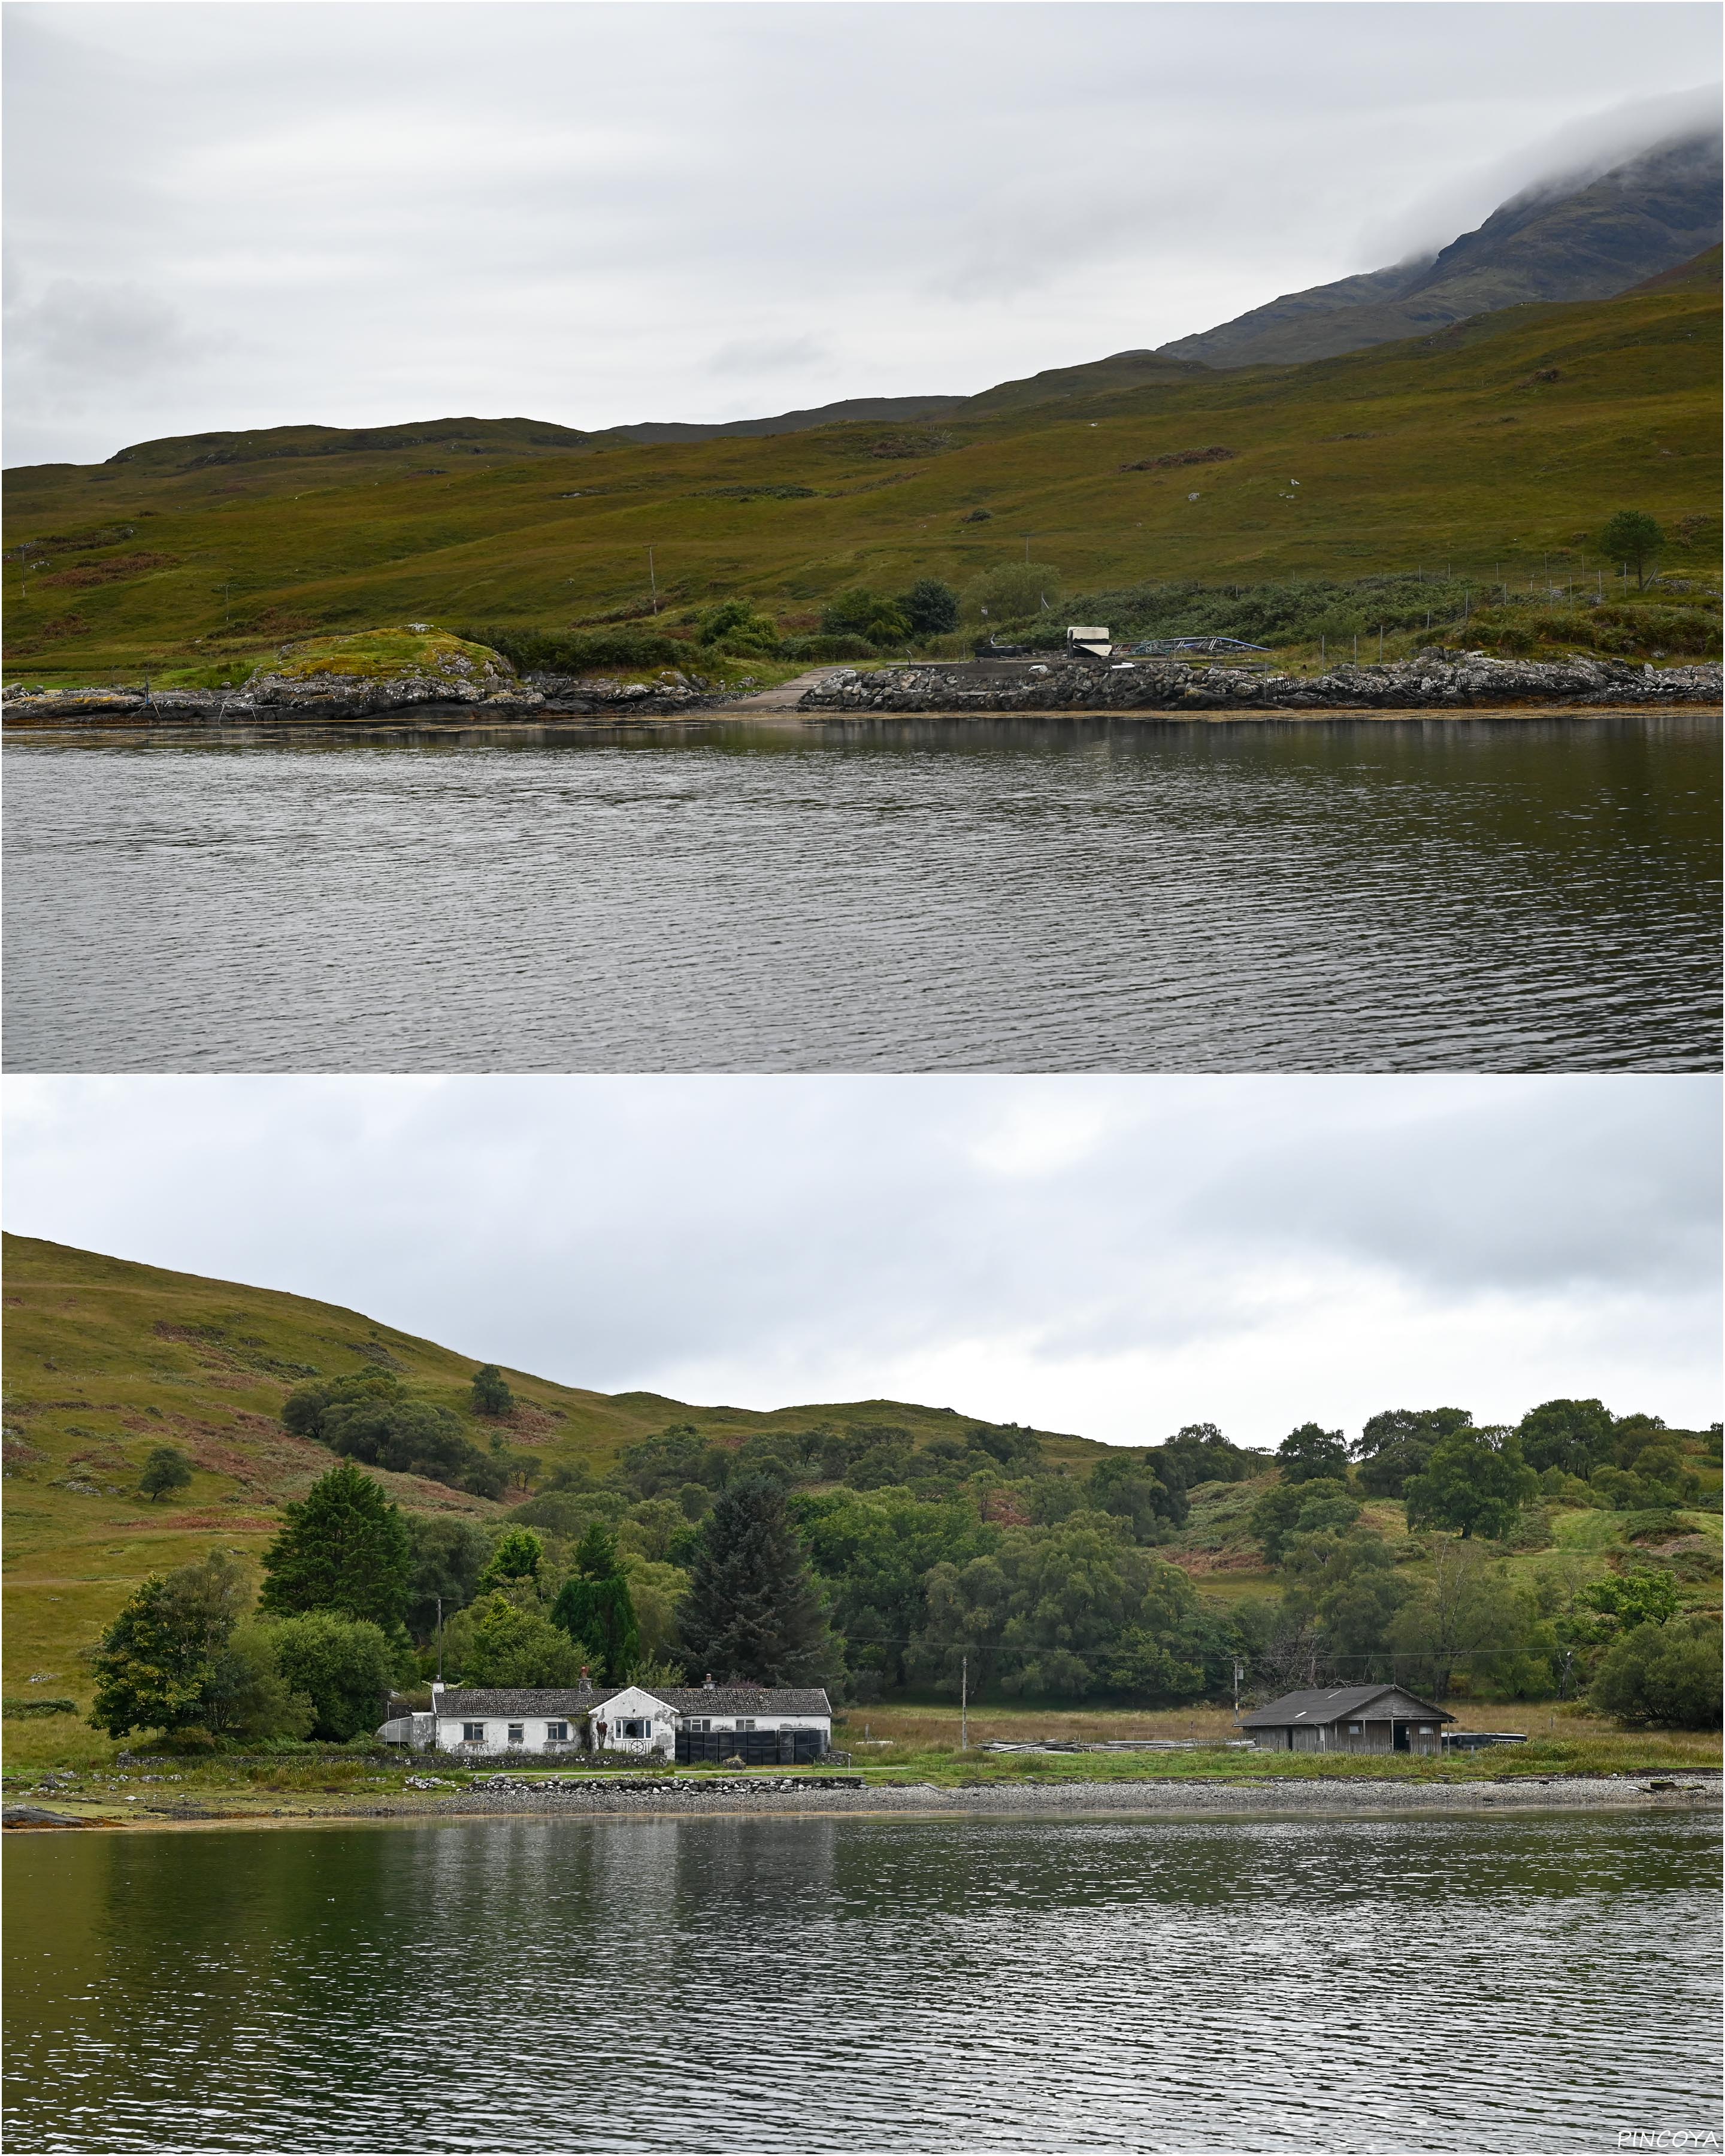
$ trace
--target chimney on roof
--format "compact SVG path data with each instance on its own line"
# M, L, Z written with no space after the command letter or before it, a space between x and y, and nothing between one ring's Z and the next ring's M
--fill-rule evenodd
M705 1676L704 1687L710 1689L714 1687L714 1679L711 1672L707 1672Z

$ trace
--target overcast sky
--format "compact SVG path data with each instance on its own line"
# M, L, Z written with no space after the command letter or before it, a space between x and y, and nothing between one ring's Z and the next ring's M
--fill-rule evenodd
M646 1388L697 1402L763 1407L885 1396L1123 1442L1156 1441L1189 1420L1215 1420L1238 1441L1269 1445L1308 1417L1350 1431L1382 1407L1457 1404L1495 1421L1561 1394L1702 1425L1717 1412L1719 1086L1707 1077L1315 1078L16 1078L8 1081L8 1226L131 1259L326 1298L472 1356L607 1391Z
M100 459L134 440L212 429L525 414L577 426L752 416L855 395L951 393L1205 329L1272 296L1440 244L1527 181L1701 110L1692 93L1717 77L1716 8L1660 0L1235 4L994 4L989 0L865 4L569 4L566 2L77 4L8 9L8 463Z

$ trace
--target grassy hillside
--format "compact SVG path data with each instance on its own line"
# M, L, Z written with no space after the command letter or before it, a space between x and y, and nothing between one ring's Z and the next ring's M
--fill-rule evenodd
M281 1507L334 1463L324 1446L289 1435L278 1419L285 1394L309 1377L381 1369L398 1373L419 1396L465 1411L476 1360L316 1300L157 1269L31 1238L5 1236L5 1691L16 1697L37 1673L53 1673L47 1691L84 1697L88 1687L76 1652L95 1639L132 1587L148 1573L193 1561L213 1546L258 1554L280 1527ZM882 1401L794 1407L768 1412L696 1406L643 1391L608 1395L506 1370L518 1405L505 1426L510 1445L559 1464L604 1471L624 1447L675 1424L691 1424L721 1443L765 1430L893 1424L922 1441L962 1434L973 1422L953 1411ZM496 1517L508 1507L418 1477L373 1471L407 1508ZM166 1442L194 1462L194 1482L177 1497L151 1502L137 1494L138 1476L149 1450ZM1050 1459L1088 1460L1106 1449L1083 1438L1048 1435L1042 1440Z
M825 599L858 582L895 590L927 573L958 584L1031 553L1074 594L1183 578L1249 582L1449 567L1483 580L1570 578L1594 566L1590 537L1619 506L1647 510L1678 536L1666 568L1714 572L1719 546L1717 289L1694 283L1599 303L1512 307L1420 339L1295 367L1214 370L1137 353L1004 385L928 419L831 425L768 437L641 444L523 422L458 422L358 433L302 428L149 444L97 467L36 466L9 475L5 564L13 680L223 679L236 661L269 656L285 638L408 621L550 627L649 616L649 547L665 625L720 595L744 594L791 629L812 627ZM1217 445L1235 454L1200 468L1128 469L1159 456Z

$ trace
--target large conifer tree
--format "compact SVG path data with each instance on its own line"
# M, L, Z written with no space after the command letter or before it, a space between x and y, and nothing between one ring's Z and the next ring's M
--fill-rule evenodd
M400 1621L408 1602L412 1548L407 1528L379 1483L352 1461L345 1461L315 1483L303 1502L286 1507L287 1523L263 1558L268 1577L259 1600L266 1612L284 1614L316 1609L329 1610L391 1630Z
M839 1655L808 1569L807 1553L790 1520L783 1487L769 1476L747 1478L727 1487L706 1516L680 1620L681 1640L691 1680L708 1672L719 1681L737 1681L773 1686L804 1684L834 1675Z

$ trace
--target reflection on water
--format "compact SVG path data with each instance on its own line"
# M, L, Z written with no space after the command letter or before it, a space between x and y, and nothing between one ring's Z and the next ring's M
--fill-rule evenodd
M13 1069L299 1070L314 1039L320 1067L338 1070L1688 1070L1717 1065L1717 726L1702 716L1666 714L1594 720L1164 726L932 721L691 730L609 740L534 734L234 744L26 742L10 754L8 1064Z
M1701 1820L1526 1818L1377 1822L709 1819L482 1822L399 1828L33 1837L7 1850L11 2148L46 2150L867 2149L1592 2150L1615 2147L1619 2129L1719 2129L1713 2075L1718 1951L1716 1826Z

